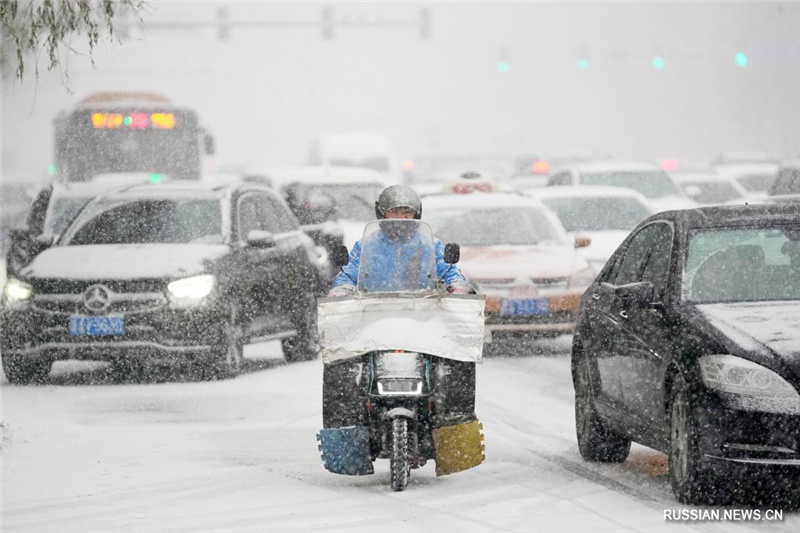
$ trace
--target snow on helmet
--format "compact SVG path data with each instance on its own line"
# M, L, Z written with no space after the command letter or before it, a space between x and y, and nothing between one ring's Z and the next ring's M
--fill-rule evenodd
M410 187L403 185L392 185L384 190L379 196L375 204L376 215L378 219L382 219L386 218L386 213L391 209L399 207L406 207L412 209L414 213L414 219L420 219L422 212L422 204L419 195Z

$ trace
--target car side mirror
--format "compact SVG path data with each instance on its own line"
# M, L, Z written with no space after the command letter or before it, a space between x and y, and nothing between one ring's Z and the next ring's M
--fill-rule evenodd
M459 244L455 243L447 243L445 247L444 254L444 261L448 264L452 265L458 263L460 259L460 248Z
M342 243L333 247L330 254L331 259L337 267L342 268L349 263L349 254L347 248Z
M247 234L247 238L246 240L247 246L258 249L265 249L274 247L276 243L273 233L261 230L252 230Z
M580 235L575 237L574 243L574 247L577 248L583 248L588 247L591 243L591 238L587 236L580 236Z
M204 146L204 150L206 155L213 155L215 152L215 143L213 135L206 133L203 138Z
M615 295L624 309L639 308L641 309L649 307L653 304L654 296L654 285L649 282L645 281L618 286L615 290Z

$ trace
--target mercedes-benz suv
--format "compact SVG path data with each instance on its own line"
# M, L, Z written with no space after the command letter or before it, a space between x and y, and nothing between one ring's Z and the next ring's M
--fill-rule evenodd
M252 184L211 185L194 182L142 185L119 189L91 200L56 243L9 279L3 291L1 349L4 373L11 382L22 383L43 379L57 359L84 359L108 361L121 367L150 358L191 360L212 376L233 376L240 370L243 343L280 338L288 360L316 358L315 298L324 289L319 262L325 260L280 198L271 190Z

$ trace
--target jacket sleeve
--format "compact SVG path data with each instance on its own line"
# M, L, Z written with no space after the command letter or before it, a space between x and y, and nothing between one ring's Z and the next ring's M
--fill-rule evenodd
M334 288L344 285L350 285L354 287L357 285L359 265L361 254L361 242L357 241L354 245L349 256L349 261L334 278L332 285Z
M435 247L437 271L438 278L444 282L447 287L458 283L467 283L465 276L461 272L457 265L450 265L444 261L444 246L437 238L435 241Z

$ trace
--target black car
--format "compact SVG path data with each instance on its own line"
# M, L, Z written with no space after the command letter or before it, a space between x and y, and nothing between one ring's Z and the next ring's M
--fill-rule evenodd
M577 434L581 456L590 461L624 462L634 441L668 454L671 483L678 500L687 503L722 503L754 486L768 486L797 495L800 487L800 248L800 205L725 206L657 213L639 225L620 246L582 298L572 354Z
M87 205L56 243L8 280L3 292L1 348L3 369L11 382L24 383L44 377L56 359L107 360L123 369L135 362L153 358L194 360L211 375L236 375L241 365L243 343L280 338L288 360L316 358L316 297L328 287L316 263L322 259L310 238L302 232L287 206L273 191L253 184L208 185L200 183L176 183L134 186L97 197Z

